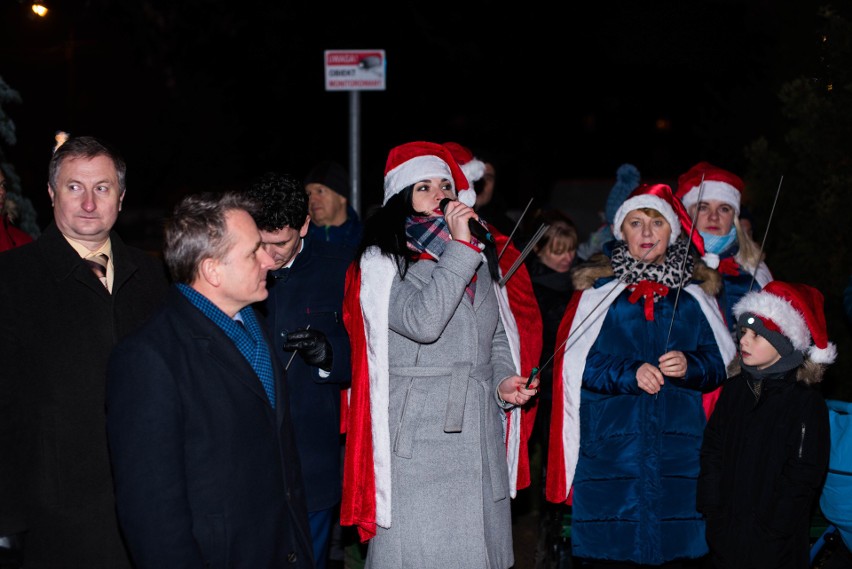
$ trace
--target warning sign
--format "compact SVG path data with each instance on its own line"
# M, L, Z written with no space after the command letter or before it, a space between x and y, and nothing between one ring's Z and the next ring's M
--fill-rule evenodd
M325 63L326 91L342 90L385 90L385 82L386 62L384 50L325 50Z

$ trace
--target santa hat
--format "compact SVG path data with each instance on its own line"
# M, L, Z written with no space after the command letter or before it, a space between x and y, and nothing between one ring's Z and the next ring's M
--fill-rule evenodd
M720 201L731 205L739 216L741 204L741 195L744 188L744 181L735 174L706 162L702 161L692 167L678 178L678 189L676 195L683 203L687 209L696 204L700 193L702 201L711 200Z
M627 214L631 211L642 208L651 208L660 213L668 222L671 228L671 233L668 245L673 244L680 234L682 229L691 237L693 245L703 257L705 253L703 240L697 231L691 231L692 221L682 203L675 198L670 187L665 184L640 184L621 205L615 213L613 224L613 235L620 240L624 239L621 226Z
M383 206L394 195L411 185L428 178L439 177L451 180L457 195L469 188L468 181L463 172L447 147L442 144L420 141L403 144L391 149L386 162L384 184L384 195Z
M482 178L485 172L485 163L474 156L470 149L456 142L445 142L444 146L448 148L460 167L468 182L468 190L458 192L458 200L470 207L474 207L476 200L476 194L473 190L474 183Z
M768 283L762 290L749 293L733 306L733 312L738 321L743 314L753 315L761 320L765 328L779 332L789 340L795 349L802 352L814 362L821 364L830 364L834 362L837 354L835 344L828 341L826 323L824 313L824 296L815 288L804 284L783 282L775 280Z

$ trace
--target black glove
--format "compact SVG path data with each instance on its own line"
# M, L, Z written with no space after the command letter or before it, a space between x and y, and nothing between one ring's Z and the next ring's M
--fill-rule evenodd
M327 372L331 371L333 357L332 348L324 333L318 330L308 329L287 333L283 347L284 351L291 351L296 350L308 365L315 366Z

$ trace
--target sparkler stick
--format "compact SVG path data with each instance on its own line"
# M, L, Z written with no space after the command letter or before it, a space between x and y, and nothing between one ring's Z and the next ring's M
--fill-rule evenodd
M518 219L515 225L506 242L498 255L498 261L501 259L504 253L512 239L512 238L519 227L524 217L532 203L534 198L531 198L526 207Z
M747 292L751 292L754 284L758 268L760 264L763 255L764 247L773 215L780 192L781 186L783 182L783 175L782 175L777 188L773 203L764 233L760 249L752 275L752 278Z
M504 287L506 283L521 265L525 259L545 233L550 226L546 224L542 224L539 228L536 233L507 272L500 280L498 283L500 287Z
M574 329L568 336L556 349L546 362L539 367L532 368L529 378L524 388L528 389L536 374L550 363L558 352L563 349L574 336L577 331L581 330L583 325L595 312L613 292L617 289L617 284L627 282L625 277L629 277L632 273L626 273L618 279L618 283L595 305L587 315ZM652 247L648 249L639 261L639 263L643 263L645 259L649 254L657 245L661 241L657 240ZM644 265L635 277L641 277L648 265Z
M667 334L666 341L664 345L667 351L676 314L680 293L684 285L683 280L683 274L686 261L689 255L689 249L695 229L698 212L701 206L704 188L704 174L703 172L700 184L694 213L691 219L690 231L687 242L688 242L686 252L682 261L679 274L681 279L680 285L677 289L672 316Z
M299 350L294 350L293 354L292 354L287 363L284 369L287 371L295 356L298 351ZM311 326L309 323L305 329L305 330L309 330Z

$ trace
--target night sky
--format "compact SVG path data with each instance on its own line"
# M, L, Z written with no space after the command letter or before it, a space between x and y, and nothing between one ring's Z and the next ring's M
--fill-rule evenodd
M364 4L339 7L323 2L281 2L54 0L46 20L29 17L26 4L5 0L0 5L0 77L21 94L24 104L5 107L17 127L18 143L7 151L44 226L50 215L45 188L47 166L55 130L102 136L119 146L128 161L128 191L124 215L145 210L155 217L186 192L238 186L265 170L276 169L303 175L317 159L330 158L349 163L349 95L324 90L323 49L385 49L387 57L387 91L361 93L360 136L362 211L380 199L385 158L390 147L410 140L457 141L495 159L498 173L497 193L508 207L523 207L531 197L545 204L551 187L559 179L613 179L617 166L628 161L638 166L645 181L670 181L698 160L706 159L740 173L745 164L744 147L760 135L777 136L784 126L778 110L778 86L794 77L819 74L819 23L814 2L689 1L564 3L404 2L380 9Z

